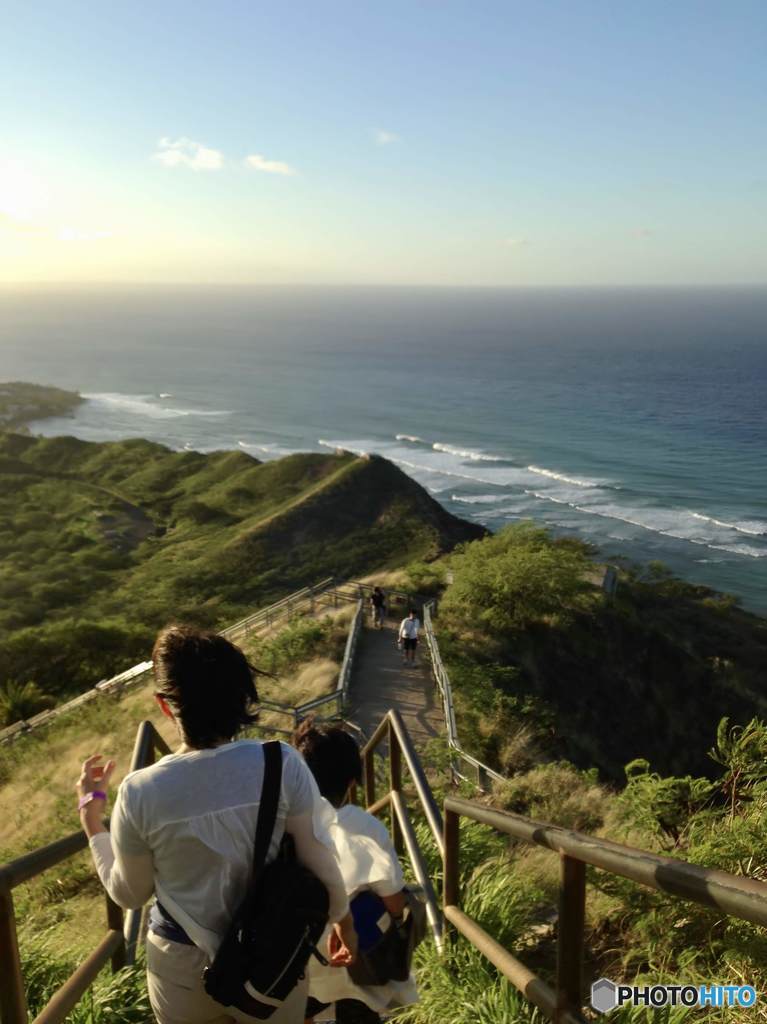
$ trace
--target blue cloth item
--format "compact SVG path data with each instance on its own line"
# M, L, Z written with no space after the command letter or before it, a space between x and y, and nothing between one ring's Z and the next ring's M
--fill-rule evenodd
M351 900L350 905L358 938L359 948L362 952L368 951L380 941L389 923L389 917L383 902L376 894L369 890L364 890Z
M157 899L149 909L148 929L154 933L168 940L187 945L195 945L186 932L172 917Z

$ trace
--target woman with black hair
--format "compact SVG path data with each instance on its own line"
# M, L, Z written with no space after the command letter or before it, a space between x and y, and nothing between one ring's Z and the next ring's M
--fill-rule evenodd
M156 892L157 900L151 909L147 947L148 990L158 1024L228 1024L233 1020L246 1022L255 1019L214 1002L203 988L200 974L219 946L250 882L256 824L264 780L264 757L260 741L234 739L240 729L254 721L253 708L258 700L252 669L241 650L220 635L182 626L170 626L159 634L153 652L157 702L163 713L176 724L182 743L177 752L126 776L117 793L108 832L103 825L107 785L116 765L110 760L102 768L100 754L86 759L77 785L80 812L99 877L112 899L124 908L140 908ZM326 885L330 899L331 963L350 964L357 944L348 902L330 839L314 818L319 796L307 766L292 748L282 743L283 772L276 823L267 860L275 858L284 832L293 836L297 858ZM303 1020L306 982L299 984L283 1006L269 1018L271 1024L295 1024Z
M350 787L362 781L362 766L359 748L354 738L342 729L307 718L294 734L294 744L306 761L325 800L320 813L334 843L346 890L355 912L355 920L367 935L387 913L395 922L401 922L407 907L402 869L385 825L378 819L347 799ZM376 985L356 985L343 964L326 967L312 960L308 967L310 997L306 1013L308 1024L314 1015L334 1002L336 1024L379 1024L380 1012L390 1007L406 1005L417 1000L417 991L412 976L406 981Z

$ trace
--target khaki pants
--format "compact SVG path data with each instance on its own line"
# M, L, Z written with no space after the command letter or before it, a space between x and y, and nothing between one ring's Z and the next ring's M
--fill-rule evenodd
M234 1009L222 1007L205 992L201 978L202 971L208 962L206 955L197 947L169 941L149 931L146 942L147 980L150 1002L158 1024L231 1024L235 1021L245 1024L256 1024L256 1019ZM303 1024L308 987L308 980L302 980L289 996L284 1005L269 1018L266 1024Z

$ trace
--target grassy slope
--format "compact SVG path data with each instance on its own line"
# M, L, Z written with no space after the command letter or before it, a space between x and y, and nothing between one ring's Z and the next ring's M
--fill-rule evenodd
M151 681L119 696L105 695L0 749L0 864L78 829L73 787L83 759L98 751L117 760L116 785L129 768L138 723L149 717L172 748L178 743L174 726L157 710ZM261 698L294 704L333 691L337 682L339 665L349 626L351 606L325 617L296 619L275 633L250 635L242 647L254 663L271 671L276 678L260 677L258 687ZM45 933L55 954L85 954L104 926L104 900L91 865L88 852L68 860L14 893L18 919L24 921L23 939ZM286 717L267 712L263 716L264 727L286 728Z
M169 619L183 619L209 626L220 625L305 584L330 575L346 576L393 568L414 557L430 557L478 533L478 529L449 515L414 482L383 459L307 453L262 465L242 452L176 452L141 439L99 445L67 437L44 439L0 434L0 629L0 679L35 680L54 697L80 690L144 657L153 631Z

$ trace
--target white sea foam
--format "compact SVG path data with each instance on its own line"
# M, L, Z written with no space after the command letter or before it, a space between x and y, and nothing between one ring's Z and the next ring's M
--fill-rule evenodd
M463 496L452 493L451 500L461 503L470 504L488 504L497 503L506 499L506 494L486 495L471 495Z
M595 488L604 485L600 482L572 477L544 468L533 465L529 465L527 468L530 472L558 481L584 488Z
M524 493L541 500L551 501L557 504L566 505L573 507L578 507L573 503L561 498L554 497L553 495L544 494L531 490L525 489Z
M441 442L436 442L431 446L434 450L458 457L464 459L469 459L475 461L500 462L507 461L500 457L471 449L463 449Z
M253 442L247 442L240 440L238 446L247 451L254 451L265 457L275 459L291 455L296 453L297 449L293 449L273 443L267 443L261 444Z
M159 395L160 399L165 399L174 397L172 393L170 393L164 392Z
M767 557L767 549L759 549L746 545L725 545L709 544L707 546L715 550L720 550L729 552L754 558L760 558Z
M473 460L467 450L441 444L419 450L406 445L368 440L320 440L321 445L335 449L340 447L358 454L376 452L393 461L423 483L434 483L435 477L446 479L455 478L500 488L498 494L463 495L450 492L453 501L468 505L491 506L486 510L468 512L472 518L497 518L521 513L511 504L524 495L531 499L569 508L582 515L616 521L666 538L750 557L767 557L767 549L727 543L732 524L723 524L679 508L661 507L641 503L641 498L634 504L625 499L616 500L616 488L608 483L568 476L538 466L522 467L490 464L505 461L493 456ZM757 522L743 522L741 526L756 532ZM472 461L483 461L483 470L472 466ZM484 453L472 452L476 457Z
M396 440L410 442L416 444L424 444L428 443L421 438L415 435L401 434L396 434L395 437Z
M151 395L131 395L115 393L92 393L83 395L84 398L120 412L142 417L146 417L154 419L171 419L183 417L212 417L219 418L231 415L231 411L221 410L181 409L156 404L158 399Z
M760 536L767 535L767 523L759 521L744 520L732 523L716 519L716 518L695 512L691 512L692 516L697 519L708 522L720 527L755 536Z

